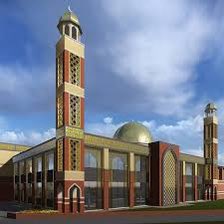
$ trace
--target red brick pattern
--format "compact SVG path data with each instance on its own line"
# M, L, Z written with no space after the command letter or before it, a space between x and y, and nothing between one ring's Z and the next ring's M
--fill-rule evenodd
M135 194L135 188L134 190L135 184L135 173L132 171L130 171L129 174L129 206L132 207L134 206L135 202L135 196L134 192Z
M110 175L110 171L108 170L102 169L102 180L103 196L103 209L107 210L109 207L109 187Z
M69 82L69 73L70 59L70 52L66 50L64 50L64 67L63 65L64 71L64 80L65 82Z
M182 194L183 202L187 201L186 200L186 194L185 189L186 181L186 177L187 176L183 175L183 181L182 186L183 186L182 190Z
M65 126L69 126L69 109L70 101L70 97L69 93L65 92L63 93L64 103L64 124Z
M197 183L198 185L197 180L197 176L194 176L194 200L197 201L198 199L198 193L197 190L198 192Z
M85 69L85 59L81 58L81 88L84 88L84 79L85 75L84 77Z

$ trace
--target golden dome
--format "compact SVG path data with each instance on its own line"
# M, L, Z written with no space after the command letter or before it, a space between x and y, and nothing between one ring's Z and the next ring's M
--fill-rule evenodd
M142 123L134 122L128 122L122 126L115 132L114 137L116 139L118 139L124 141L135 143L148 143L152 142L152 136L148 128L141 124Z

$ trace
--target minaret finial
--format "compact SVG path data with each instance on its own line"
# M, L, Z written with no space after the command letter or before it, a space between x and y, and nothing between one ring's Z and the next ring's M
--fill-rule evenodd
M68 11L71 12L72 12L70 5L68 5Z

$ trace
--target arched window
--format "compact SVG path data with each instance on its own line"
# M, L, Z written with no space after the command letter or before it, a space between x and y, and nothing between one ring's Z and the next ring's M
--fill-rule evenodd
M72 30L72 38L76 40L77 40L77 32L75 27L73 25Z
M112 169L121 170L125 170L125 164L122 158L117 156L118 157L113 158L112 163Z
M93 153L89 152L88 151L85 155L85 167L97 168L97 158L95 157Z
M65 27L65 34L69 36L69 26L67 24Z

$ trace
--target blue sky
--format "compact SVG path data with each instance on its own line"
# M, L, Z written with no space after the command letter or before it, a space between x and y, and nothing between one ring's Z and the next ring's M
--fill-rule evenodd
M161 140L179 144L182 151L202 155L202 144L203 110L208 102L213 101L218 105L219 129L219 157L220 163L224 163L224 100L223 96L224 68L224 46L223 42L224 30L224 1L209 1L173 0L172 2L151 0L115 0L111 1L99 0L76 0L71 2L71 8L79 17L83 31L82 41L86 46L86 61L85 74L86 94L85 131L102 135L112 136L118 127L128 121L133 120L141 122L149 128L153 135L155 140ZM17 0L0 1L1 24L0 47L0 141L12 142L26 144L36 144L55 135L55 45L60 36L56 26L59 18L67 8L68 1L58 0L41 0L35 1Z

